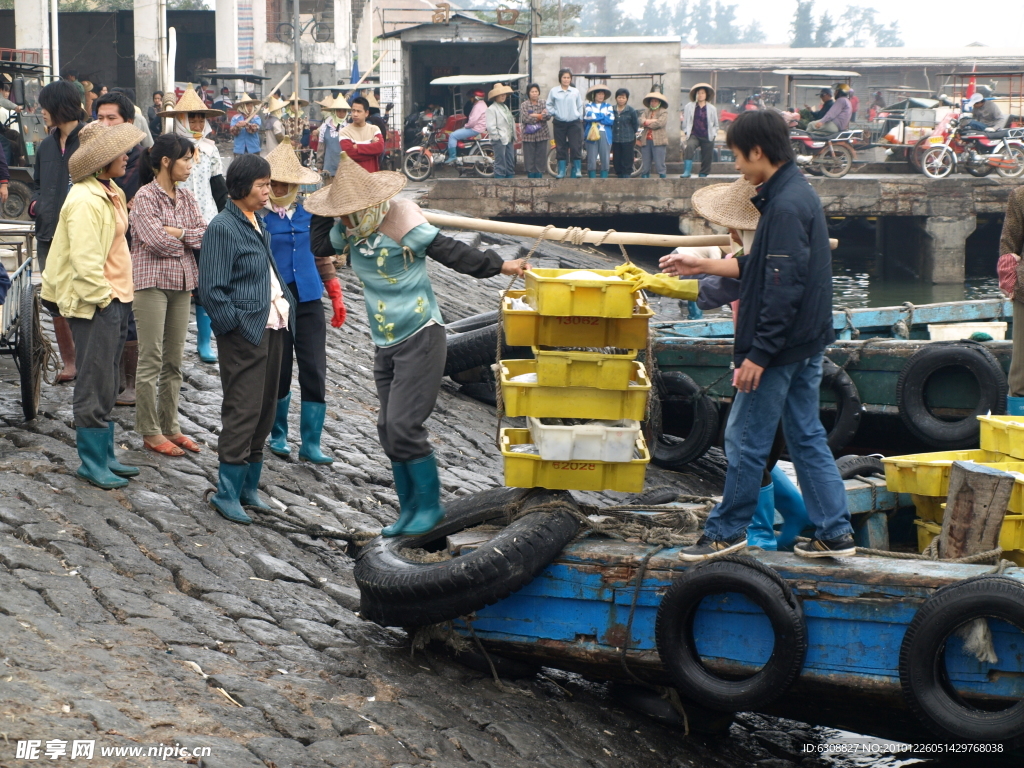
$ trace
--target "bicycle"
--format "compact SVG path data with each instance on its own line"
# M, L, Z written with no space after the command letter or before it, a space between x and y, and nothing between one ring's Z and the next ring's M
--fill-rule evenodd
M300 40L302 35L311 29L310 33L316 43L323 43L331 40L333 32L332 28L329 24L319 21L314 17L300 27ZM277 39L281 42L291 44L294 38L294 25L290 22L282 22L277 26L276 31Z

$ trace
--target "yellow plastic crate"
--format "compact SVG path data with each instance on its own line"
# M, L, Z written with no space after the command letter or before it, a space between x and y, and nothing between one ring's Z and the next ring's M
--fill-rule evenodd
M980 463L1002 462L1009 460L1004 454L986 450L966 450L915 454L882 458L885 469L886 484L889 491L945 498L948 491L948 482L951 465L955 461L972 461Z
M916 509L917 517L924 520L941 523L943 516L943 509L945 505L945 497L935 497L912 494L912 500Z
M516 453L509 450L511 446L531 443L531 438L529 429L502 429L501 434L501 449L504 461L505 486L521 488L539 487L553 490L608 491L639 492L643 490L646 470L650 457L642 436L635 442L642 458L622 463L612 463L597 461L543 461L539 455Z
M918 551L923 552L929 545L934 538L941 533L941 524L915 518L914 523L917 528L918 546Z
M530 416L538 418L572 418L610 420L628 419L643 421L645 414L647 397L651 387L642 364L632 360L633 371L630 380L638 385L619 390L578 387L561 387L543 386L537 383L509 382L512 377L537 372L537 360L506 360L501 362L501 383L505 414L511 417Z
M1009 558L1020 564L1024 558L1024 514L1005 514L1000 532L999 545L1004 551L1004 556L1008 556L1012 552L1016 552L1019 558ZM941 522L945 510L946 504L942 502L939 517L937 522L915 519L915 525L917 526L919 551L923 551L935 536L941 532Z
M999 452L1018 459L1024 460L1024 417L1000 415L1001 416L977 416L980 423L980 445L982 449Z
M543 387L589 387L601 389L626 390L633 377L634 368L633 363L637 355L637 350L633 349L624 354L545 349L534 346L533 350L538 378L538 384Z
M625 280L608 281L600 280L561 280L560 276L581 270L549 269L539 268L528 271L525 276L526 300L540 315L569 317L574 316L616 318L629 318L633 316L636 282ZM588 270L603 276L615 276L615 270L596 270Z
M565 317L542 315L535 310L512 310L512 299L525 297L526 291L508 291L502 305L503 320L506 342L509 346L531 346L639 349L646 348L649 322L655 313L640 294L635 295L632 316L627 318L613 318L570 316Z

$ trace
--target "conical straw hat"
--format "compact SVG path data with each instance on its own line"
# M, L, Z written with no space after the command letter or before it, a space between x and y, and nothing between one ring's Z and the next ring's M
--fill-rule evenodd
M267 101L267 108L270 113L275 113L287 106L287 103L282 100L275 95L271 95Z
M606 101L612 97L612 91L607 85L603 84L596 84L588 90L586 95L589 98L598 91L604 91L606 94Z
M750 199L756 195L755 187L741 177L734 182L709 185L698 190L692 195L691 202L694 212L712 223L734 229L751 231L756 230L761 215Z
M261 103L260 100L255 99L251 97L248 93L243 93L242 97L239 98L234 101L234 105L237 107L244 104L256 104Z
M329 95L325 96L323 100L315 102L324 109L335 110L350 110L350 106L344 98L344 97L339 94L336 98Z
M664 94L654 91L652 91L642 98L641 103L646 105L646 102L650 99L654 98L659 100L663 103L665 107L669 107L669 103L667 99Z
M307 198L304 206L310 213L327 217L335 217L349 214L375 206L394 197L404 188L406 181L404 174L390 171L379 171L375 173L369 173L346 154L342 153L333 183L315 192Z
M211 109L206 106L192 87L190 83L176 104L172 107L157 113L159 117L175 117L184 113L203 113L206 117L221 116L225 114L222 110Z
M372 90L367 90L365 94L365 98L367 99L369 107L379 109L380 107L378 101L375 96Z
M701 88L705 89L708 102L714 102L715 90L709 83L700 82L694 85L689 89L689 94L691 101L696 101L696 91Z
M79 146L69 158L68 167L72 182L76 183L101 170L120 156L126 154L145 137L145 134L132 123L124 123L111 127L97 122L93 122L84 127L79 134Z
M509 94L513 93L513 89L507 85L499 83L488 93L487 100L493 100L497 96L504 94Z
M295 153L294 148L290 141L286 139L267 155L266 159L271 167L271 180L293 184L317 184L320 180L320 175L311 169L303 167Z
M286 101L286 105L292 105L296 100L297 94L294 90L292 94ZM297 99L299 107L303 107L308 105L310 103L308 101L300 98Z

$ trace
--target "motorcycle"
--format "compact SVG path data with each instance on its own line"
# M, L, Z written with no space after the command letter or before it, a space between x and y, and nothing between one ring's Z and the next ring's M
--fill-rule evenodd
M976 177L986 176L994 170L1006 178L1016 178L1024 174L1024 128L1013 128L1005 130L985 131L968 127L969 119L963 117L950 121L948 135L929 137L927 147L921 157L921 169L928 178L941 179L960 169Z
M420 131L420 144L406 149L402 170L411 181L424 181L432 175L435 166L444 164L447 158L449 134L466 121L464 115L453 115L446 120L442 112L428 119ZM484 133L472 139L458 142L456 159L453 165L461 176L465 170L470 170L480 177L489 178L494 176L494 156L492 148Z
M822 175L832 178L841 178L851 170L856 157L854 145L863 141L863 130L846 130L828 137L817 137L805 130L792 129L789 134L798 165L805 168L813 175Z

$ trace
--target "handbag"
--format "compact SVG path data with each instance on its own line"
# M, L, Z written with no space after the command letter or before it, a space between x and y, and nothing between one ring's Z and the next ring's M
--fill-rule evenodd
M544 124L537 122L539 123L526 124L523 130L524 134L531 135L540 131Z
M601 137L601 132L597 122L593 122L590 127L587 134L586 139L588 141L599 141Z

